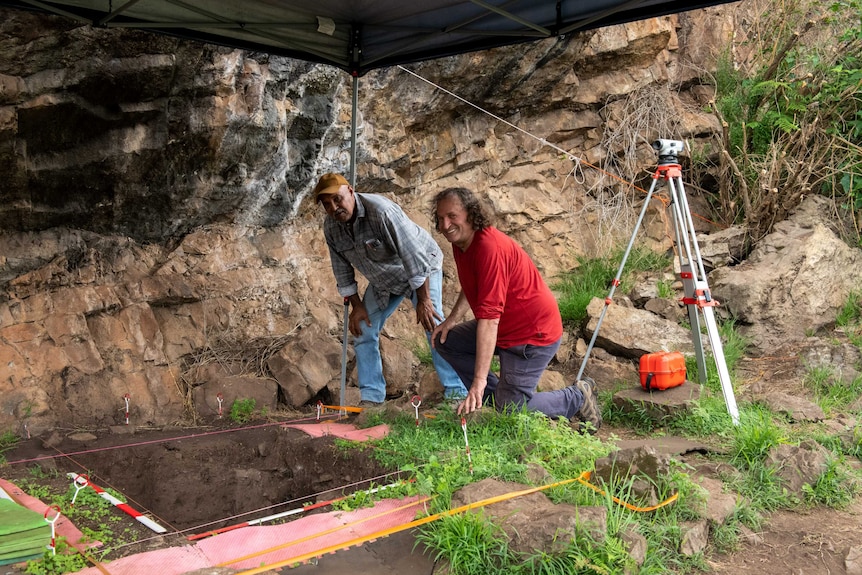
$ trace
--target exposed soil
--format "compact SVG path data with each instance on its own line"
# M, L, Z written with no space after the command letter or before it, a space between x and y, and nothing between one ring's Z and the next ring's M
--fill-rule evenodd
M75 439L73 434L27 440L5 454L8 462L29 461L0 468L2 478L34 480L29 468L38 465L46 472L40 482L64 491L72 482L65 477L66 472L87 473L94 484L117 490L128 498L129 503L175 533L161 537L133 520L126 521L140 542L120 548L111 555L111 559L163 546L188 544L186 536L301 507L305 503L331 500L348 492L367 488L372 480L378 485L394 481L396 470L382 468L367 450L339 450L333 437L316 438L276 423L256 423L249 429L219 421L210 427L111 433L106 430L89 439ZM862 501L858 500L844 511L821 508L802 511L779 511L768 518L762 531L743 538L739 550L731 554L710 553L709 563L716 574L788 573L844 575L861 572L844 564L850 548L862 545ZM403 564L423 551L409 534L402 534L322 558L318 564L299 567L291 572L325 574L343 571L345 565L365 564L363 572L372 575L400 572L433 573L435 565L426 557L421 559L422 568ZM743 394L756 387L768 368L770 385L797 390L801 387L782 358L773 370L753 361L740 387ZM603 427L601 438L633 436L628 430ZM326 506L310 513L330 510ZM17 573L6 566L4 573ZM786 371L786 379L775 376Z
M339 448L333 436L315 437L277 423L254 423L244 427L218 422L217 426L189 429L137 430L133 433L87 432L25 440L4 455L10 464L0 468L0 476L14 483L20 481L51 487L52 493L63 493L73 484L67 473L84 474L95 486L120 492L132 507L166 528L169 534L160 536L119 509L114 511L123 518L122 525L132 531L122 537L141 542L121 547L105 559L113 559L163 546L188 544L188 536L304 507L308 503L329 501L355 491L395 481L398 473L383 468L368 450ZM76 527L99 527L76 518ZM302 514L331 510L324 506Z

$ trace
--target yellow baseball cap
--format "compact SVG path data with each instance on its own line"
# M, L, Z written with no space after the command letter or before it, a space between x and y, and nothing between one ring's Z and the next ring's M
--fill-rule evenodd
M349 182L342 175L334 173L327 173L320 177L320 178L313 190L313 198L315 203L318 202L320 195L336 194L342 186L349 185Z

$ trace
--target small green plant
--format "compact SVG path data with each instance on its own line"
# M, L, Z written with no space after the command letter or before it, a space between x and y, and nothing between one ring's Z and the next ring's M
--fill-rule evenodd
M256 406L256 401L252 398L242 398L234 401L231 406L229 413L229 419L235 423L242 424L249 422L252 418L255 412Z
M848 296L844 304L836 317L836 325L843 327L858 324L862 321L862 291L852 291Z
M856 346L862 348L862 291L854 291L849 294L845 303L836 318L836 324L843 328L849 340ZM862 191L859 196L862 197Z
M37 560L31 560L26 563L25 572L30 575L61 575L67 573L73 573L84 569L87 565L85 558L68 545L64 537L59 537L56 541L56 555L49 550L46 550L42 558Z
M350 496L339 500L333 501L332 505L333 509L344 511L351 511L362 508L372 507L374 504L374 495L366 491L357 491Z
M34 497L43 501L50 501L53 496L51 489L47 486L41 485L37 482L24 479L18 481L18 487L33 497Z
M507 562L507 541L500 528L487 521L481 514L465 513L445 517L429 524L429 528L419 532L418 539L436 551L435 560L446 559L449 563L450 571L453 575L489 573L500 573L500 567Z
M830 459L827 463L827 468L813 485L804 485L803 490L807 501L814 504L822 504L834 508L841 509L846 508L860 491L859 479L849 474L842 455Z
M35 465L28 468L28 472L31 477L35 479L54 478L58 477L60 473L55 467L50 467L46 468L38 465Z
M414 354L422 365L429 366L433 364L432 353L427 341L423 339L423 340L414 343L413 348L413 352Z
M18 436L10 431L4 431L0 436L0 465L5 464L6 460L4 453L14 447L19 440Z
M662 279L656 283L657 291L657 295L661 298L668 299L672 299L674 295L673 284L672 280Z

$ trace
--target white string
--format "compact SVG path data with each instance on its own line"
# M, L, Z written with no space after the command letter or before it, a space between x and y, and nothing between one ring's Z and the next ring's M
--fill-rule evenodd
M477 105L431 81L410 70L399 65L398 68L420 80L468 105L518 131L531 138L535 139L543 145L547 146L565 155L567 159L576 163L575 171L580 165L581 159L569 152L549 142L545 139L534 135L533 134Z

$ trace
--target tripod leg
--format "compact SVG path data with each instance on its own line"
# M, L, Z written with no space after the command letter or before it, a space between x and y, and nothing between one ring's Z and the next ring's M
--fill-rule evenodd
M687 260L681 267L690 283L691 297L687 291L685 300L689 310L689 316L697 315L696 310L700 309L703 313L710 345L718 373L727 409L735 425L739 425L739 415L720 336L713 311L714 302L707 282L694 227L681 176L675 176L670 181L673 200L675 218L678 218L678 228ZM702 379L701 383L705 383L706 375L705 362L701 364L703 352L701 345L698 360L698 368ZM700 341L699 323L692 321L692 339ZM698 342L694 348L698 350ZM680 258L684 257L681 251ZM691 258L693 253L696 259Z
M605 304L600 314L595 328L576 377L576 382L582 379L586 364L596 341L600 328L613 297L616 288L620 282L624 267L633 246L636 236L644 218L655 189L658 178L654 178L642 207L630 238L608 295L605 300Z
M698 380L700 384L705 384L707 380L707 375L704 349L700 329L700 317L698 313L697 305L689 303L686 306L691 330L692 342L697 363L698 373ZM680 264L680 275L684 289L685 301L692 301L696 299L695 287L690 264Z
M688 239L687 232L688 228L684 210L685 205L681 200L682 183L677 184L672 178L669 182L671 194L671 206L680 272L680 278L683 284L686 306L690 325L692 342L698 369L698 380L701 385L706 383L707 377L704 349L700 331L700 318L696 303L695 276L691 258L692 253Z
M739 414L727 367L720 336L712 308L713 307L707 306L703 308L705 321L710 342L716 364L727 409L735 425L739 425Z

